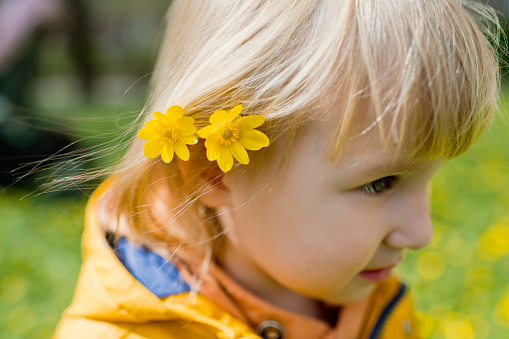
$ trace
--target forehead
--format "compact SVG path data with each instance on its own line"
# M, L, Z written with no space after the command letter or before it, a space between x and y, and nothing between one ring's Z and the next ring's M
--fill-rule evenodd
M435 107L430 104L429 96L424 93L412 90L400 101L381 105L368 94L346 99L348 108L342 102L345 98L341 97L323 113L322 117L312 122L313 126L322 130L322 135L328 137L328 146L325 155L331 162L337 162L344 158L343 154L347 148L357 148L384 149L385 154L392 154L395 161L421 162L429 162L444 159L451 159L465 152L477 137L482 129L482 120L478 121L472 115L472 111L459 111L454 114L445 107ZM376 113L381 106L382 114Z
M289 160L294 165L299 162L312 162L316 171L332 170L353 171L371 176L381 176L411 171L426 161L417 157L413 157L403 152L399 154L397 145L388 143L383 139L379 130L376 126L368 130L362 127L364 123L359 123L353 126L351 135L344 146L342 153L331 161L329 156L331 139L334 139L334 124L329 120L312 121L301 130L295 141L291 156L295 161Z

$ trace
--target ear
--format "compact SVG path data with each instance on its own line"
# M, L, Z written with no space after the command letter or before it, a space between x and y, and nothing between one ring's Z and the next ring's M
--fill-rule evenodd
M219 168L215 162L210 162L209 167L204 169L200 174L198 182L201 191L198 200L208 207L216 209L227 206L230 204L231 193L229 188L225 181L225 174Z
M231 196L229 186L225 178L226 174L221 171L216 162L209 161L205 155L205 150L203 145L199 144L189 148L190 152L190 159L187 161L178 160L183 179L191 186L193 190L198 191L198 198L201 203L210 208L216 209L229 205Z

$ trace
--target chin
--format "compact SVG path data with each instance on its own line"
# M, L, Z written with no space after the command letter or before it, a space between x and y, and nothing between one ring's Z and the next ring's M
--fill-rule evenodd
M369 297L375 288L376 284L355 284L355 282L351 282L349 285L338 291L337 295L330 295L320 299L324 302L329 305L336 306L342 306L359 303Z

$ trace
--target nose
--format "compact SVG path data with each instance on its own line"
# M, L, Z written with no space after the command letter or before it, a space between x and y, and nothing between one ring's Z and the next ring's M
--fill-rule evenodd
M391 219L393 227L390 233L386 236L385 240L386 244L394 248L418 250L428 245L432 238L433 232L433 227L430 212L430 192L428 187L412 192L408 192L395 201L391 209Z

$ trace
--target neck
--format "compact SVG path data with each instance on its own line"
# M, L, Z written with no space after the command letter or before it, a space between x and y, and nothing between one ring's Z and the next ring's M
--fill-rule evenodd
M217 260L219 265L226 273L244 287L260 298L280 308L322 320L332 325L337 321L337 309L332 310L324 306L324 304L316 300L290 290L281 285L261 270L258 267L254 262L242 254L242 251L237 250L235 245L226 238L223 239Z

